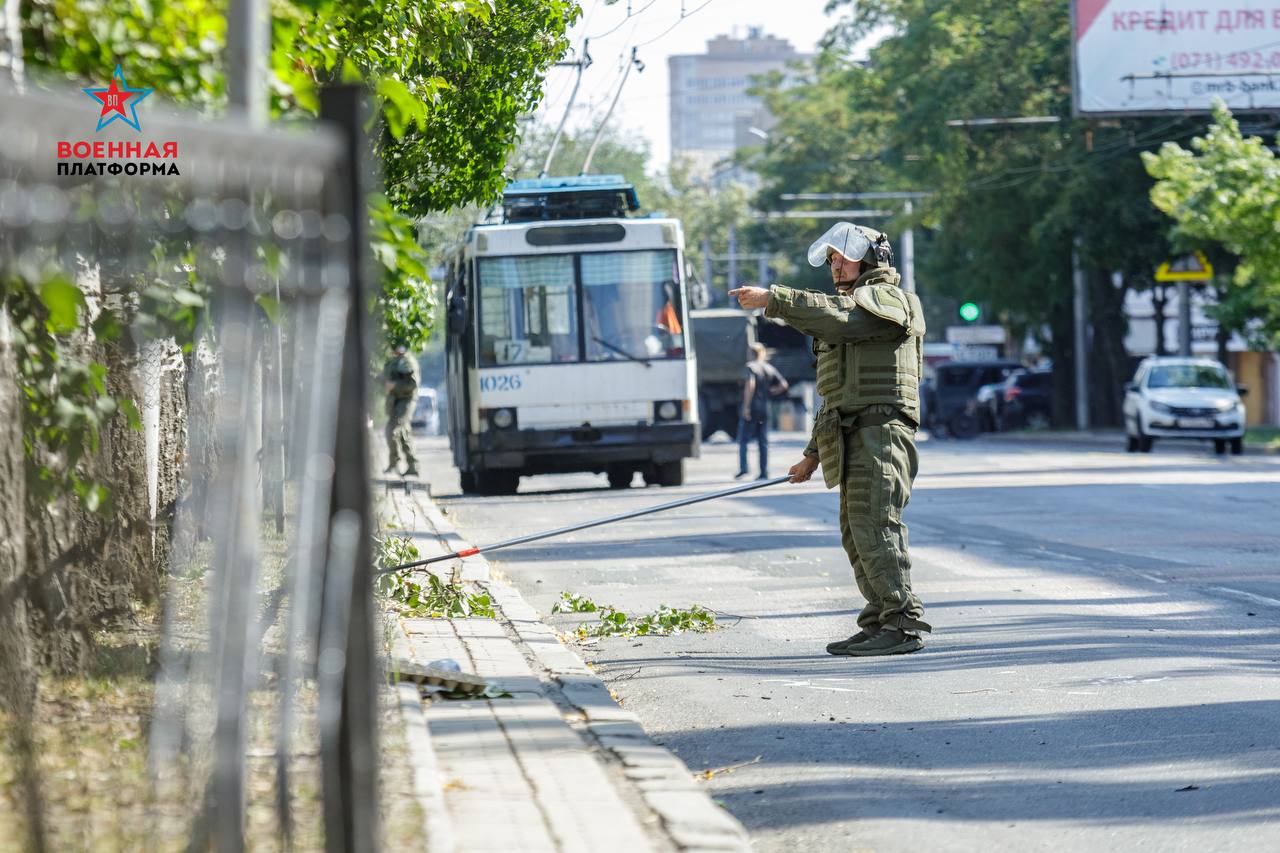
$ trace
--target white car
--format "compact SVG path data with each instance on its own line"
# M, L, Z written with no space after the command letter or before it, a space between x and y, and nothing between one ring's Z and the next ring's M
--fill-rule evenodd
M1155 438L1179 438L1212 439L1217 453L1225 453L1228 447L1234 455L1242 453L1245 428L1245 409L1240 395L1245 390L1235 385L1229 372L1217 361L1202 358L1152 357L1141 362L1132 381L1127 383L1123 408L1129 452L1149 452Z
M438 435L440 431L440 422L437 390L429 388L420 388L417 401L410 422L411 428L423 431L429 435Z

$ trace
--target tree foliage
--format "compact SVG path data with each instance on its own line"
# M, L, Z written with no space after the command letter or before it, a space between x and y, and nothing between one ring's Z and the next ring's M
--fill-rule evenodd
M271 114L283 119L317 114L321 86L345 80L365 80L375 97L386 132L374 140L389 203L373 200L374 251L384 275L383 322L384 338L396 337L417 350L430 334L432 298L426 274L427 258L416 242L415 220L429 213L494 198L505 182L506 158L516 139L518 118L538 105L544 71L568 48L565 33L581 10L574 0L272 0ZM132 85L149 86L176 102L210 114L226 107L225 3L214 0L35 0L24 6L23 35L27 66L41 76L62 76L82 84L101 80L119 61Z
M1215 310L1219 321L1252 337L1261 348L1274 348L1280 345L1280 159L1259 137L1245 135L1225 104L1220 101L1214 105L1213 119L1205 135L1192 139L1189 148L1169 142L1156 153L1143 153L1144 164L1156 183L1150 192L1153 204L1172 219L1174 238L1188 247L1221 246L1240 260Z
M893 235L909 222L924 227L917 245L917 280L928 304L944 297L978 302L1015 332L1048 330L1054 358L1064 368L1070 361L1071 249L1077 239L1088 276L1095 345L1091 370L1103 390L1093 406L1104 423L1117 417L1122 373L1128 372L1122 305L1126 289L1147 286L1155 267L1168 256L1166 233L1147 197L1151 183L1136 153L1185 132L1190 125L1178 119L1125 119L1097 127L1071 118L1070 19L1067 0L1015 0L997 5L983 0L836 0L848 13L830 35L809 77L796 87L773 86L767 100L779 119L755 166L766 179L761 199L772 205L782 192L931 191L909 218L901 214L876 221ZM949 119L1055 116L1057 123L956 127ZM848 60L853 44L882 26L891 29L863 64ZM798 245L817 224L773 227ZM1120 289L1110 283L1113 270L1124 274ZM1070 369L1057 371L1064 383Z

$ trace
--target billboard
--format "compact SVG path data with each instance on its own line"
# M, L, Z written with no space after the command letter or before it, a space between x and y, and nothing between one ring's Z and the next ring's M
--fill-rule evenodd
M1208 112L1215 97L1223 99L1233 111L1280 109L1280 0L1072 0L1074 104L1079 115L1112 115L1172 112Z

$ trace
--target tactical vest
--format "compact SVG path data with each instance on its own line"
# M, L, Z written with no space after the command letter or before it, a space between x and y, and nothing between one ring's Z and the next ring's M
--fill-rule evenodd
M891 341L869 341L853 344L829 344L815 339L813 349L817 362L816 387L827 407L837 409L842 416L851 415L869 405L888 405L898 408L918 425L920 420L919 385L923 369L923 336L903 327L901 336ZM910 310L919 318L921 333L923 329L922 309L916 296L903 292Z

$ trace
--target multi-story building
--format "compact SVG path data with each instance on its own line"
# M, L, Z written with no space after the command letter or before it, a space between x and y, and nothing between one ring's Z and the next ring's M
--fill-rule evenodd
M672 158L689 157L708 172L717 161L729 156L738 148L759 143L772 124L772 120L759 97L747 94L755 76L774 71L786 72L790 64L807 59L807 55L798 53L788 40L763 34L759 28L749 28L745 39L723 34L707 42L707 53L694 55L674 55L669 58L671 141Z

